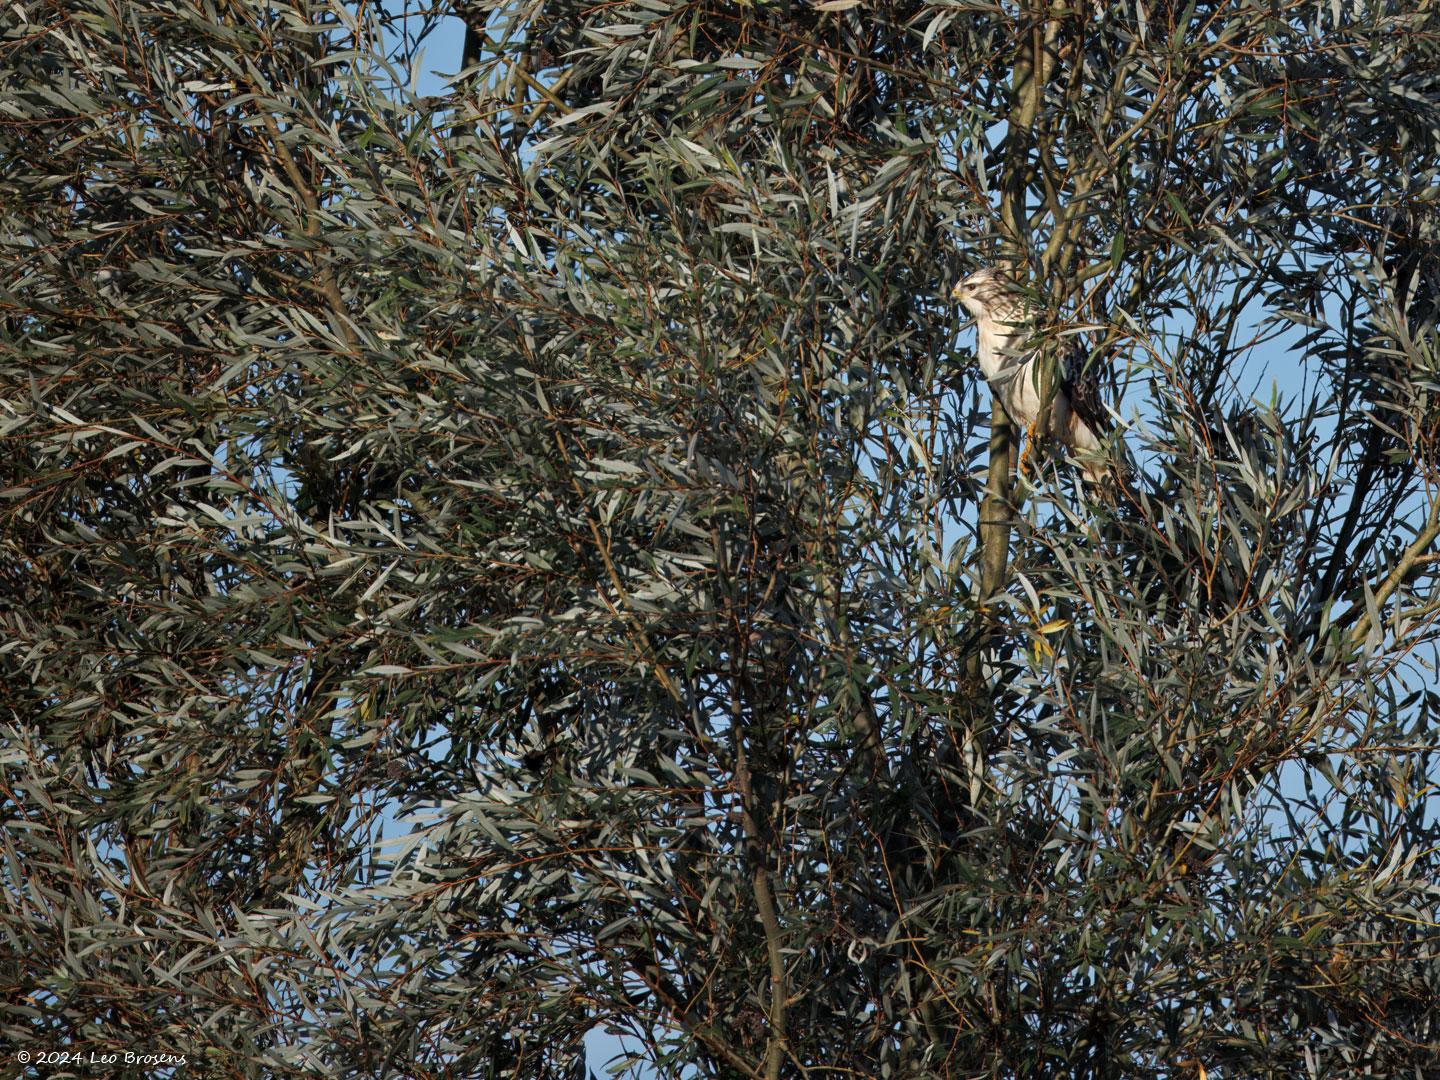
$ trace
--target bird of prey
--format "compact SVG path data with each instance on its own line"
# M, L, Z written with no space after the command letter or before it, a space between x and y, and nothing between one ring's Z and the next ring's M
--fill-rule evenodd
M1109 476L1105 462L1097 459L1110 424L1099 394L1095 371L1085 371L1088 350L1074 337L1060 358L1060 385L1053 396L1047 423L1043 423L1039 370L1040 349L1026 346L1031 334L1026 306L1006 277L992 269L981 269L955 285L952 295L975 317L978 337L978 358L981 369L1014 424L1026 429L1027 441L1047 432L1080 456L1082 473L1088 482L1100 484Z

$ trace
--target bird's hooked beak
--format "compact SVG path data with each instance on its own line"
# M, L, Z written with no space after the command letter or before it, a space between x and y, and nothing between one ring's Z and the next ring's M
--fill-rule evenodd
M949 294L951 301L959 306L962 315L973 318L974 314L970 309L969 296L966 283L962 281L955 284Z
M952 301L960 306L962 314L968 317L968 321L976 319L980 313L973 307L975 295L966 281L962 281L954 285L949 295Z

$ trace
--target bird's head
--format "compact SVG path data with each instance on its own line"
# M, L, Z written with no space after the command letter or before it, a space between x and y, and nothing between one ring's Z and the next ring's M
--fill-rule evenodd
M952 298L964 306L971 315L978 319L994 319L1018 309L1018 303L1009 280L998 269L984 268L971 274L956 285L951 294Z

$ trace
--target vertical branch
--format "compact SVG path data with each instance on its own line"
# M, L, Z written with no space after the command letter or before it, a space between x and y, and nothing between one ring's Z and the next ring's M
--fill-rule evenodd
M770 981L767 1009L768 1026L764 1072L765 1080L778 1080L787 1049L787 1008L788 988L782 946L783 935L774 898L768 865L770 845L767 807L758 815L745 748L744 728L737 724L735 731L735 775L741 798L741 814L752 883L755 893L756 913L764 934Z
M776 839L773 815L777 804L775 735L784 725L784 705L796 642L790 635L793 619L780 619L780 613L793 610L787 563L798 556L799 546L780 540L771 550L775 562L756 608L749 608L735 620L736 640L731 669L731 717L734 785L739 795L744 857L754 900L755 916L763 934L769 983L764 1002L766 1036L762 1070L757 1074L767 1080L779 1080L783 1064L789 1055L788 1012L790 989L783 949L784 935L776 888ZM772 459L783 490L797 494L806 490L803 457L782 449ZM753 651L751 621L760 610L787 624L772 642ZM782 375L767 378L767 398L783 401L785 383ZM801 496L801 502L820 520L820 497L813 490ZM752 770L752 747L756 763Z
M464 20L465 30L462 43L462 52L460 64L461 76L456 80L455 87L460 96L467 95L473 90L478 79L478 72L474 70L481 63L483 42L483 32L485 17L483 13L470 12ZM459 140L468 133L466 127L458 122L450 129L450 137L455 140ZM463 113L463 107L457 104L457 112Z
M1035 126L1046 85L1056 68L1056 46L1063 7L1052 1L1043 21L1037 21L1031 32L1028 47L1022 49L1012 72L1011 105L1005 142L1005 169L1000 210L1003 239L1003 259L1015 274L1026 264L1029 245L1028 194L1034 170L1032 154L1035 144ZM984 621L992 619L992 597L1003 589L1008 575L1008 552L1016 511L1011 501L1015 431L997 398L993 408L986 493L980 507L981 570L980 597ZM973 652L966 667L971 679L980 677L983 647Z
M1015 512L1010 500L1015 438L1015 430L998 397L993 401L989 447L989 466L985 494L980 507L979 524L981 539L981 594L984 611L990 612L991 598L1004 587L1007 574L1009 541Z
M483 28L483 16L475 12L465 22L465 32L462 45L461 72L472 68L479 64L481 57L482 29L476 25L477 18ZM464 80L467 84L473 81L475 77L473 73Z

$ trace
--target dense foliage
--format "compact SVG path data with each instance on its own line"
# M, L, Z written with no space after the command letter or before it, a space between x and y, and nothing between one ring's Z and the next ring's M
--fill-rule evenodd
M15 0L0 21L0 1033L13 1047L185 1053L184 1076L583 1076L586 1034L610 1030L666 1077L1418 1077L1440 1073L1440 825L1436 816L1440 535L1440 14L1431 3L1149 3L563 0L414 12L335 0ZM1017 456L945 297L964 272L996 261L1019 269L1044 345L1085 326L1129 417L1125 481L1087 492L1053 454ZM463 70L441 96L419 96L420 51L438 55L447 13L468 19Z

